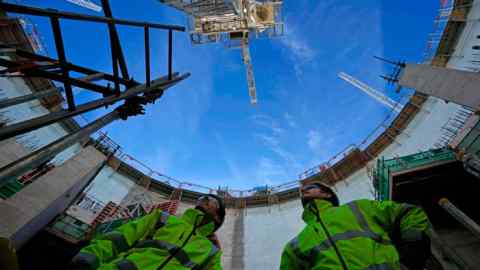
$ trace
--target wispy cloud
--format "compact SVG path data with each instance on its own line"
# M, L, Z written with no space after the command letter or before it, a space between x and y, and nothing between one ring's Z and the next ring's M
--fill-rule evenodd
M242 182L246 180L247 180L244 173L242 171L235 158L235 155L231 152L226 143L222 135L215 131L214 136L215 137L218 147L219 145L220 152L222 156L221 158L224 160L227 165L229 172L236 181L237 182Z
M295 121L293 116L287 112L284 115L285 120L290 127L292 128L296 128L297 126L297 125L296 121Z
M261 114L257 114L257 115L252 116L252 119L255 124L262 127L266 128L266 129L271 131L275 136L280 136L284 134L285 133L285 129L281 127L279 123L274 119L270 116Z
M334 154L334 150L336 146L336 141L335 136L326 136L322 133L317 130L309 130L306 135L306 141L309 148L313 153L313 158L311 162L312 164L316 165L325 161Z
M322 137L320 133L318 131L314 130L310 130L307 134L307 143L311 150L315 152L319 150L321 148L322 142Z
M271 159L266 157L261 157L257 162L256 174L259 181L267 185L273 185L278 184L279 181L283 180L282 177L285 177L286 173L285 167L279 165L278 163Z
M285 24L286 24L286 31L284 36L280 40L281 44L287 49L287 53L288 57L293 64L296 75L298 79L303 73L303 66L307 64L312 62L315 58L317 54L317 50L309 43L307 38L303 36L303 35L296 23L291 20L287 20Z
M288 168L287 172L291 174L299 171L302 167L295 154L289 151L283 146L282 139L285 136L286 130L284 127L280 126L279 121L269 116L265 115L255 115L252 119L256 125L265 128L262 132L258 132L254 134L254 137L269 149L273 153L280 158L282 164L286 165ZM292 169L296 172L291 171Z

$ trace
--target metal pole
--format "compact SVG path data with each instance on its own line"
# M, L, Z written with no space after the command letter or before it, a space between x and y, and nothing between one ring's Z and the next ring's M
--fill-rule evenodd
M119 114L117 111L113 111L98 119L77 131L71 134L65 136L33 152L28 155L5 166L0 169L0 187L6 184L12 179L20 176L27 171L34 168L51 159L64 150L107 125L116 120L119 119Z
M106 95L112 94L111 89L100 85L95 84L75 78L66 78L61 74L40 69L31 70L25 71L25 76L32 77L40 77L49 79L57 81L64 83L70 83L71 85L90 90ZM8 68L13 67L19 66L19 64L13 61L2 58L0 58L0 65ZM69 66L68 64L65 65Z
M153 81L151 87L147 87L144 85L140 85L123 92L117 96L111 96L83 104L77 107L75 111L70 111L64 110L52 113L15 124L4 127L0 130L0 141L34 130L77 115L100 108L101 107L113 104L116 102L127 99L140 94L147 94L156 90L170 87L189 76L191 74L187 73L177 77L172 80L166 80L164 77Z
M150 64L150 48L149 39L150 41L149 34L149 27L147 26L145 26L144 30L145 56L145 65L146 79L146 83L147 87L149 87L151 82L150 83L151 80L150 75L151 77Z
M172 69L173 45L173 37L172 30L169 30L168 39L168 75L170 80L172 77Z
M463 270L471 270L472 268L468 266L468 265L463 259L446 241L442 240L440 236L432 229L430 228L427 232L428 235L432 242L433 246L435 246L439 248L443 256L445 256L452 260L454 264L455 264Z
M116 95L119 95L120 93L119 74L118 65L118 48L116 43L114 40L113 34L110 34L111 55L112 61L112 65L114 80L114 91Z
M152 28L171 30L178 31L185 31L185 27L181 26L160 24L156 23L151 23L139 21L135 21L120 19L115 19L98 16L94 16L75 13L69 12L64 12L52 9L44 9L26 6L4 3L0 2L0 10L5 12L9 12L32 15L37 16L45 16L49 17L54 16L59 18L75 20L95 22L113 24L134 26L139 27L144 27L146 24Z
M104 73L91 69L80 66L74 65L70 63L67 63L67 66L70 71L75 71L81 73L83 73L89 75L93 75L101 73L103 74L104 79L112 81L114 81L114 79L113 75ZM28 58L39 61L45 61L54 62L58 60L52 58L41 55L36 54L26 51L18 49L16 49L16 55L20 56L21 57ZM119 82L122 84L126 85L130 85L133 83L134 85L138 85L140 83L133 81L131 81L126 78L119 78ZM77 78L80 80L86 80L83 78Z
M443 198L439 200L439 205L443 208L453 217L463 225L474 234L474 235L480 239L480 226L473 220L464 213L454 205L447 199Z
M33 100L38 99L45 97L54 95L60 92L59 91L59 90L55 88L51 88L51 89L26 95L18 97L16 97L8 99L0 100L0 109L16 105Z
M119 38L117 30L114 24L109 24L108 26L109 30L110 38L113 41L112 46L112 53L113 51L113 44L115 44L116 56L116 58L120 67L122 74L123 78L128 80L129 76L127 67L123 52ZM106 17L109 18L113 19L113 15L108 0L101 0L102 6ZM117 64L116 62L115 65Z
M73 93L72 86L70 79L68 67L66 66L67 60L66 62L66 57L60 25L58 17L50 17L51 24L54 36L55 44L59 60L62 73L62 76L64 80L64 85L66 97L67 98L68 110L73 111L75 110L75 105Z

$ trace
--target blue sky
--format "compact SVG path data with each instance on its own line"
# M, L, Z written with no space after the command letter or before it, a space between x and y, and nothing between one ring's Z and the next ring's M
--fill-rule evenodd
M345 0L294 0L285 1L283 11L287 31L283 37L270 40L255 40L251 42L251 51L257 85L258 106L250 106L244 69L239 50L231 50L220 44L192 46L186 33L174 34L174 70L181 72L191 72L192 76L167 92L160 101L147 107L146 115L117 122L105 129L110 136L123 146L127 152L156 170L182 180L209 186L229 186L235 188L249 188L265 184L272 185L297 179L300 173L325 161L351 144L359 144L391 111L336 77L342 70L383 91L386 87L378 75L386 73L386 66L373 59L374 54L388 58L415 62L420 61L438 6L438 0L413 1ZM68 59L74 63L111 72L107 28L99 24L65 21L62 24ZM153 0L139 1L110 1L115 17L183 25L187 22L184 15ZM137 80L144 80L143 33L142 29L120 27L119 31L130 72ZM156 31L151 35L153 78L166 73L166 32ZM90 11L59 0L23 0L23 4L94 14ZM51 56L56 56L48 20L35 18ZM405 100L408 91L397 94L390 90L384 91L394 100ZM87 92L77 91L77 100L82 101L94 97ZM87 119L92 120L103 112L87 114Z

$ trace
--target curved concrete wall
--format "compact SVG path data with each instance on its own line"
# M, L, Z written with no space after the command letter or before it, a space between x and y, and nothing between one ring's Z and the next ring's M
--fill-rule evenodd
M285 244L297 234L305 226L301 219L302 207L299 200L269 207L251 208L243 210L243 224L242 239L238 240L227 234L235 234L235 222L239 219L238 214L226 216L231 220L226 222L221 234L225 252L224 259L224 269L278 269L282 250ZM397 142L389 146L381 155L387 158L411 154L432 148L435 143L442 135L441 127L462 107L454 104L449 104L434 98L429 98L422 110L410 124L403 134L397 137ZM354 200L364 198L373 199L374 194L371 180L368 175L368 168L374 165L374 161L363 169L357 172L345 180L336 184L334 188L337 192L342 204ZM233 252L234 245L243 245L242 252ZM242 258L234 257L241 254ZM232 261L238 263L232 266Z
M222 245L224 253L222 261L224 269L278 269L283 246L301 230L304 224L301 218L302 207L298 200L268 207L250 208L241 210L229 209L224 226L217 233ZM442 136L442 128L447 121L454 116L461 107L454 104L448 104L435 98L429 98L422 109L408 126L384 152L379 157L389 158L411 154L433 148L438 139ZM133 189L138 189L134 182L110 168L106 167L101 171L87 193L104 203L111 201L119 203L129 194L133 194ZM471 61L475 57L471 47L477 40L476 36L480 34L480 29L478 21L479 6L475 0L475 6L469 17L472 21L468 24L457 45L456 55L449 62L448 67L452 68L472 70ZM342 203L362 198L373 198L373 191L372 182L369 176L369 169L376 165L374 160L365 167L343 181L338 183L334 187ZM0 88L21 89L15 94L8 94L9 97L28 92L21 83L0 78ZM18 110L18 114L13 111L10 115L18 115L18 120L23 117L25 110L30 111L29 116L43 114L33 104ZM44 140L51 139L53 135L60 136L51 127L48 135L43 133L34 137ZM176 213L180 214L193 205L181 203ZM159 200L164 199L157 196Z

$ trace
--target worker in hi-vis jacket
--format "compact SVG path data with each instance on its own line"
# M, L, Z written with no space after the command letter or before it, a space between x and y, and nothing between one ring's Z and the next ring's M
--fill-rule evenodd
M306 224L305 228L285 246L281 260L280 270L301 269L316 269L355 270L360 269L379 270L402 269L407 268L411 270L423 269L431 253L429 239L426 233L430 226L429 220L422 209L413 205L397 203L390 201L357 200L340 206L338 197L330 188L322 184L315 183L306 185L301 188L301 197L304 210L302 217Z
M90 244L82 249L73 259L69 269L91 269L152 270L163 269L167 270L176 269L198 269L221 270L221 253L219 245L215 241L214 233L223 223L225 216L225 208L222 199L217 196L209 194L200 197L197 202L196 207L185 211L183 215L179 217L157 210L152 213L133 221L129 222L110 232L93 239Z

